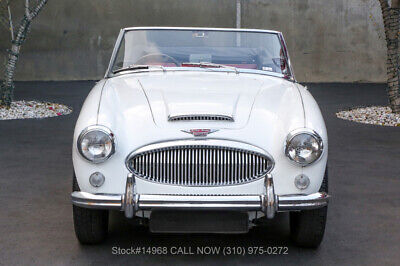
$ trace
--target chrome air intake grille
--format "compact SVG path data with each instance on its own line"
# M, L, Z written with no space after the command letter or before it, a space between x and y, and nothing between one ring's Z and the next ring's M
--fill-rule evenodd
M168 121L202 121L200 120L207 121L225 121L234 122L234 121L233 117L229 116L221 115L210 115L206 114L202 115L201 114L199 115L185 115L169 116Z
M232 185L246 183L260 178L272 169L273 165L273 161L263 154L256 152L228 147L191 145L189 146L175 146L152 150L136 154L128 159L127 164L128 168L137 176L144 179L158 183L188 186L215 186Z

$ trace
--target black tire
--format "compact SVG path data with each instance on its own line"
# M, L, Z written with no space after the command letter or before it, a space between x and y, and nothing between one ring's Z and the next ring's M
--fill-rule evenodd
M81 244L96 244L100 243L106 239L108 232L108 217L109 215L107 210L96 210L84 208L73 205L73 216L75 232L77 238ZM80 191L79 185L78 185L75 174L73 176L73 191Z
M291 238L295 245L300 247L311 248L317 248L322 241L324 234L327 217L327 206L318 209L296 212L290 212L290 228ZM328 192L328 167L326 167L324 178L319 192Z

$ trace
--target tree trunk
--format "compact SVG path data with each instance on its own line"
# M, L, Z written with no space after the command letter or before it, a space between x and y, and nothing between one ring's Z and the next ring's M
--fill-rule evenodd
M5 70L4 80L0 87L0 106L5 106L9 107L13 99L14 83L13 81L15 73L16 65L20 52L20 48L25 41L31 25L32 20L37 16L40 11L47 2L47 0L42 0L35 8L33 11L24 16L19 26L17 34L15 38L12 42L11 49L7 51L9 55Z
M387 92L389 100L389 105L393 112L400 113L400 67L399 62L399 35L400 13L398 8L390 8L388 0L379 0L381 7L382 15L383 19L386 38L387 46Z
M14 41L12 41L12 45L10 50L8 50L8 55L9 53L8 60L6 66L4 80L2 85L1 94L0 105L10 106L13 99L14 82L13 82L15 73L16 65L19 55L21 46L25 40L28 31L30 27L31 21L24 17L19 27L18 32Z

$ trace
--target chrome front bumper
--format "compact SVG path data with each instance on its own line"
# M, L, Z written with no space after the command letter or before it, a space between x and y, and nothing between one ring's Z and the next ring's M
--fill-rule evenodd
M221 210L254 211L263 211L268 218L272 219L276 212L295 211L314 209L327 206L330 196L324 192L319 192L307 195L300 194L288 195L275 195L272 176L269 173L265 178L265 183L266 193L262 195L168 195L146 194L134 194L135 179L133 174L129 174L127 178L125 194L93 194L85 192L72 192L71 199L73 204L80 207L96 209L114 209L124 211L127 218L132 218L136 211L142 210L163 209L179 209L202 210Z

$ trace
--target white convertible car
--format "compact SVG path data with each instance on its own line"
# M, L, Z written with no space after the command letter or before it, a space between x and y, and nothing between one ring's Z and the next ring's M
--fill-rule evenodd
M108 215L110 210L122 210L126 217L144 220L152 233L245 233L254 226L265 226L264 219L273 219L277 212L290 212L291 237L295 244L305 247L317 247L323 238L329 197L327 168L328 144L326 128L319 107L307 89L296 82L283 36L280 32L264 30L240 29L137 27L121 29L105 78L95 85L84 103L75 128L72 153L74 169L72 198L75 232L80 243L98 243L106 238L108 231Z

